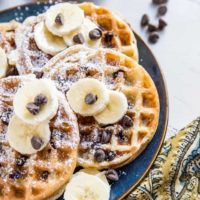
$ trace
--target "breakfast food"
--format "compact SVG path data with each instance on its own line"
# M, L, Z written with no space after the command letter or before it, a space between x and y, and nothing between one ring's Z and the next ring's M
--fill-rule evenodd
M18 58L17 59L17 68L20 74L36 73L41 75L41 69L46 63L49 60L54 56L66 48L79 44L81 44L96 49L100 47L111 48L115 49L125 54L138 61L138 53L136 40L132 31L128 24L118 17L118 16L107 9L90 3L73 4L67 3L62 3L51 6L45 13L35 16L28 17L18 29L17 29L15 38L16 42Z
M156 130L159 117L159 101L157 91L152 80L146 71L133 60L121 53L107 49L97 49L99 50L90 49L81 45L79 45L67 49L57 55L51 60L47 64L43 69L44 77L54 80L58 89L66 95L70 105L77 115L80 134L79 154L78 163L85 168L90 167L98 169L114 167L119 167L133 160L146 146L152 138ZM103 91L94 92L92 87L96 88L94 84L89 84L92 79L96 79L105 85L109 93L109 98L111 102L108 101L104 110L99 113L88 113L89 116L81 115L79 111L85 108L85 100L90 92L90 96L91 108L95 107L98 94L103 93ZM82 87L77 87L78 83L83 81ZM86 107L89 111L90 104ZM87 85L91 85L89 91ZM72 90L75 86L75 91ZM106 102L103 99L103 104ZM75 102L76 107L73 106ZM78 109L73 109L78 107Z
M26 76L14 76L6 78L0 80L0 125L1 129L0 138L0 195L0 199L24 199L22 200L34 199L41 200L46 199L50 199L60 194L63 188L73 173L76 165L77 155L77 150L79 139L78 129L76 119L67 102L62 94L58 92L53 94L58 97L58 107L54 117L49 121L42 122L36 125L30 125L17 117L13 105L13 100L17 92L21 88L25 87L30 83L35 81L35 77L31 74ZM38 92L42 92L39 89Z

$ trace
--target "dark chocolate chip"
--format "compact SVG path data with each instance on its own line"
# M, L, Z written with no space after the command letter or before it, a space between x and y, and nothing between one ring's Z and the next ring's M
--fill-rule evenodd
M85 41L82 33L79 33L73 37L73 41L78 44L83 44L84 42Z
M41 174L41 178L42 180L46 180L48 178L49 174L49 172L47 171L43 171Z
M164 30L164 29L167 25L167 24L163 19L159 19L159 27L158 25L159 30Z
M111 151L110 151L108 152L107 152L106 156L106 160L110 161L114 160L117 154L115 152Z
M6 75L7 76L15 76L19 75L18 71L16 67L10 67L7 72Z
M155 32L157 29L158 28L154 25L150 24L148 26L148 32Z
M0 118L3 123L3 124L8 125L12 114L12 110L9 108L5 110L4 110L1 116L0 117Z
M105 151L101 149L97 149L94 155L94 157L97 162L101 162L105 160L106 156L105 152L103 152Z
M149 23L149 18L147 14L145 14L142 16L141 23L142 28L143 27L148 25Z
M159 7L158 10L158 15L162 16L166 14L167 12L167 7L164 5L163 5Z
M108 172L107 170L105 174L107 179L111 181L118 181L119 179L119 177L117 171L113 169L109 169Z
M102 31L100 29L96 28L94 29L89 32L89 36L91 40L97 40L101 38L102 36Z
M20 156L20 157L16 159L16 165L19 167L23 166L25 163L27 159L27 156Z
M64 23L64 16L60 13L56 16L55 21L55 23L58 25L63 25Z
M102 134L101 141L103 144L106 144L110 142L112 136L113 130L114 129L112 129L108 127L108 128L105 129Z
M105 35L105 42L107 43L111 43L113 39L114 35L112 32L107 32Z
M43 140L39 137L37 136L33 136L31 139L31 143L33 148L37 150L39 150L42 146L44 144Z
M168 0L152 0L152 3L156 5L159 5L164 4L168 2Z
M123 70L119 70L113 73L113 78L118 78L116 77L123 76L124 75L124 71Z
M33 73L35 74L37 79L41 79L43 77L44 73L45 72L39 71L34 71Z
M121 124L123 128L129 128L133 126L133 120L127 115L126 115L120 120L120 124Z
M14 180L19 179L23 177L23 175L19 170L15 170L17 171L13 171L10 175L9 173L9 178Z
M148 41L153 44L157 43L157 42L159 38L159 37L158 33L154 32L155 33L151 33L149 36Z
M40 107L33 103L28 103L26 106L26 108L31 114L36 115L39 113L40 109Z
M86 95L85 99L85 103L89 105L94 104L97 100L98 99L97 95L90 93Z
M95 143L99 143L101 138L101 131L97 129L93 129L92 133L91 131L91 136L89 140L91 139L91 141Z
M48 101L47 97L45 95L41 94L37 95L34 99L34 104L37 104L35 105L40 106L46 104Z

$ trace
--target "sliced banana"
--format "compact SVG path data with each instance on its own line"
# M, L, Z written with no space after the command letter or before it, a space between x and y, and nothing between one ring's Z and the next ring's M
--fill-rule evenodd
M105 85L101 82L96 79L92 78L83 78L85 79L81 79L72 85L70 89L67 93L67 98L70 105L74 111L75 112L83 116L92 116L97 114L104 110L109 100L109 95L108 90L107 90Z
M98 48L99 47L101 43L101 39L100 38L96 40L91 40L89 36L90 31L95 30L93 29L98 28L96 24L91 21L90 19L86 18L85 18L83 23L81 27L75 31L71 33L66 35L63 37L65 42L68 45L66 46L71 46L77 44L73 41L73 37L79 33L80 33L83 35L85 42L83 43L89 47L96 48Z
M36 25L34 33L34 38L37 45L39 49L40 49L44 52L53 56L55 55L66 48L66 45L63 39L63 38L54 35L50 32L49 32L44 23L45 22L40 22L40 23Z
M32 81L21 87L17 92L14 98L13 102L15 114L24 122L29 124L36 125L40 123L45 121L49 121L51 119L56 115L58 107L58 103L57 92L56 88L52 81L51 81L47 79L36 79ZM42 96L45 101L42 105L35 105L38 103L35 103L35 98L39 96Z
M48 29L52 34L60 36L63 36L77 29L82 25L84 18L84 13L82 9L80 9L78 5L67 3L62 3L55 5L50 7L50 8L46 13L46 18L45 23Z
M14 115L11 119L9 123L6 135L8 141L11 147L21 154L33 154L37 152L37 151L41 151L47 144L49 142L51 133L49 127L48 123L42 123L36 126L26 124L17 117Z
M128 107L127 99L125 95L121 92L115 91L111 91L110 89L109 94L109 102L107 106L102 112L95 116L94 116L97 121L101 124L113 124L117 122L124 116L127 111Z
M6 54L4 50L0 47L0 78L1 78L5 77L8 67L7 55Z
M73 177L69 183L67 184L66 189L64 195L64 199L67 200L109 200L110 192L110 187L99 178L97 176L88 174L82 172Z

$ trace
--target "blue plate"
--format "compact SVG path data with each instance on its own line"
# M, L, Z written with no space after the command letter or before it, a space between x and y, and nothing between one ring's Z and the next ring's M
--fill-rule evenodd
M118 170L121 175L119 181L113 184L111 188L111 193L110 200L122 199L124 197L139 184L146 174L150 168L154 161L160 149L164 139L167 127L168 117L168 98L164 79L160 68L156 60L151 51L140 37L136 33L136 38L137 38L140 57L140 63L149 73L154 81L157 88L159 94L160 104L160 116L158 128L153 139L144 151L134 161ZM13 8L0 12L0 22L7 22L11 20L16 19L19 21L23 21L27 17L32 15L36 15L44 11L48 8L48 4L27 4L29 5L24 5L20 7ZM63 200L62 196L59 200Z

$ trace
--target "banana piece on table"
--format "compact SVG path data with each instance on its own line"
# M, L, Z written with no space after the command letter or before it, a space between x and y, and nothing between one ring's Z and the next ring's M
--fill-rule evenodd
M0 78L1 78L5 77L8 67L7 55L6 54L4 50L0 47Z
M121 92L115 91L110 90L109 93L109 102L105 109L100 113L98 115L94 116L98 123L103 124L113 124L117 122L126 114L128 107L127 99L125 95Z
M74 31L79 28L82 24L84 19L84 13L82 9L80 9L78 5L67 3L61 3L50 7L50 9L46 12L46 16L45 23L49 31L53 34L59 36L63 36L70 33L70 32Z
M40 22L40 23L36 25L34 33L34 38L37 45L39 49L46 53L51 55L53 56L65 49L67 47L62 37L59 37L54 35L50 32L49 32L44 23L45 22Z
M85 79L81 79L72 85L70 89L67 93L67 98L69 103L71 107L74 111L75 112L83 116L91 116L95 115L99 113L105 109L108 103L109 99L109 93L104 84L96 79L92 78L83 78Z
M14 107L14 111L17 116L18 117L24 122L28 124L36 125L41 123L42 122L47 122L55 116L57 112L58 106L58 98L57 96L58 92L54 84L51 80L45 79L36 79L34 80L29 82L25 85L20 88L15 95L13 103Z
M81 172L75 176L72 177L71 181L67 184L66 189L64 195L65 200L109 200L110 192L110 186L105 183L99 178L97 176L88 174Z
M35 126L26 124L17 117L14 115L11 119L9 123L6 135L8 141L11 147L21 154L33 154L37 152L37 151L41 151L47 144L49 142L51 133L49 128L49 124L46 122Z

